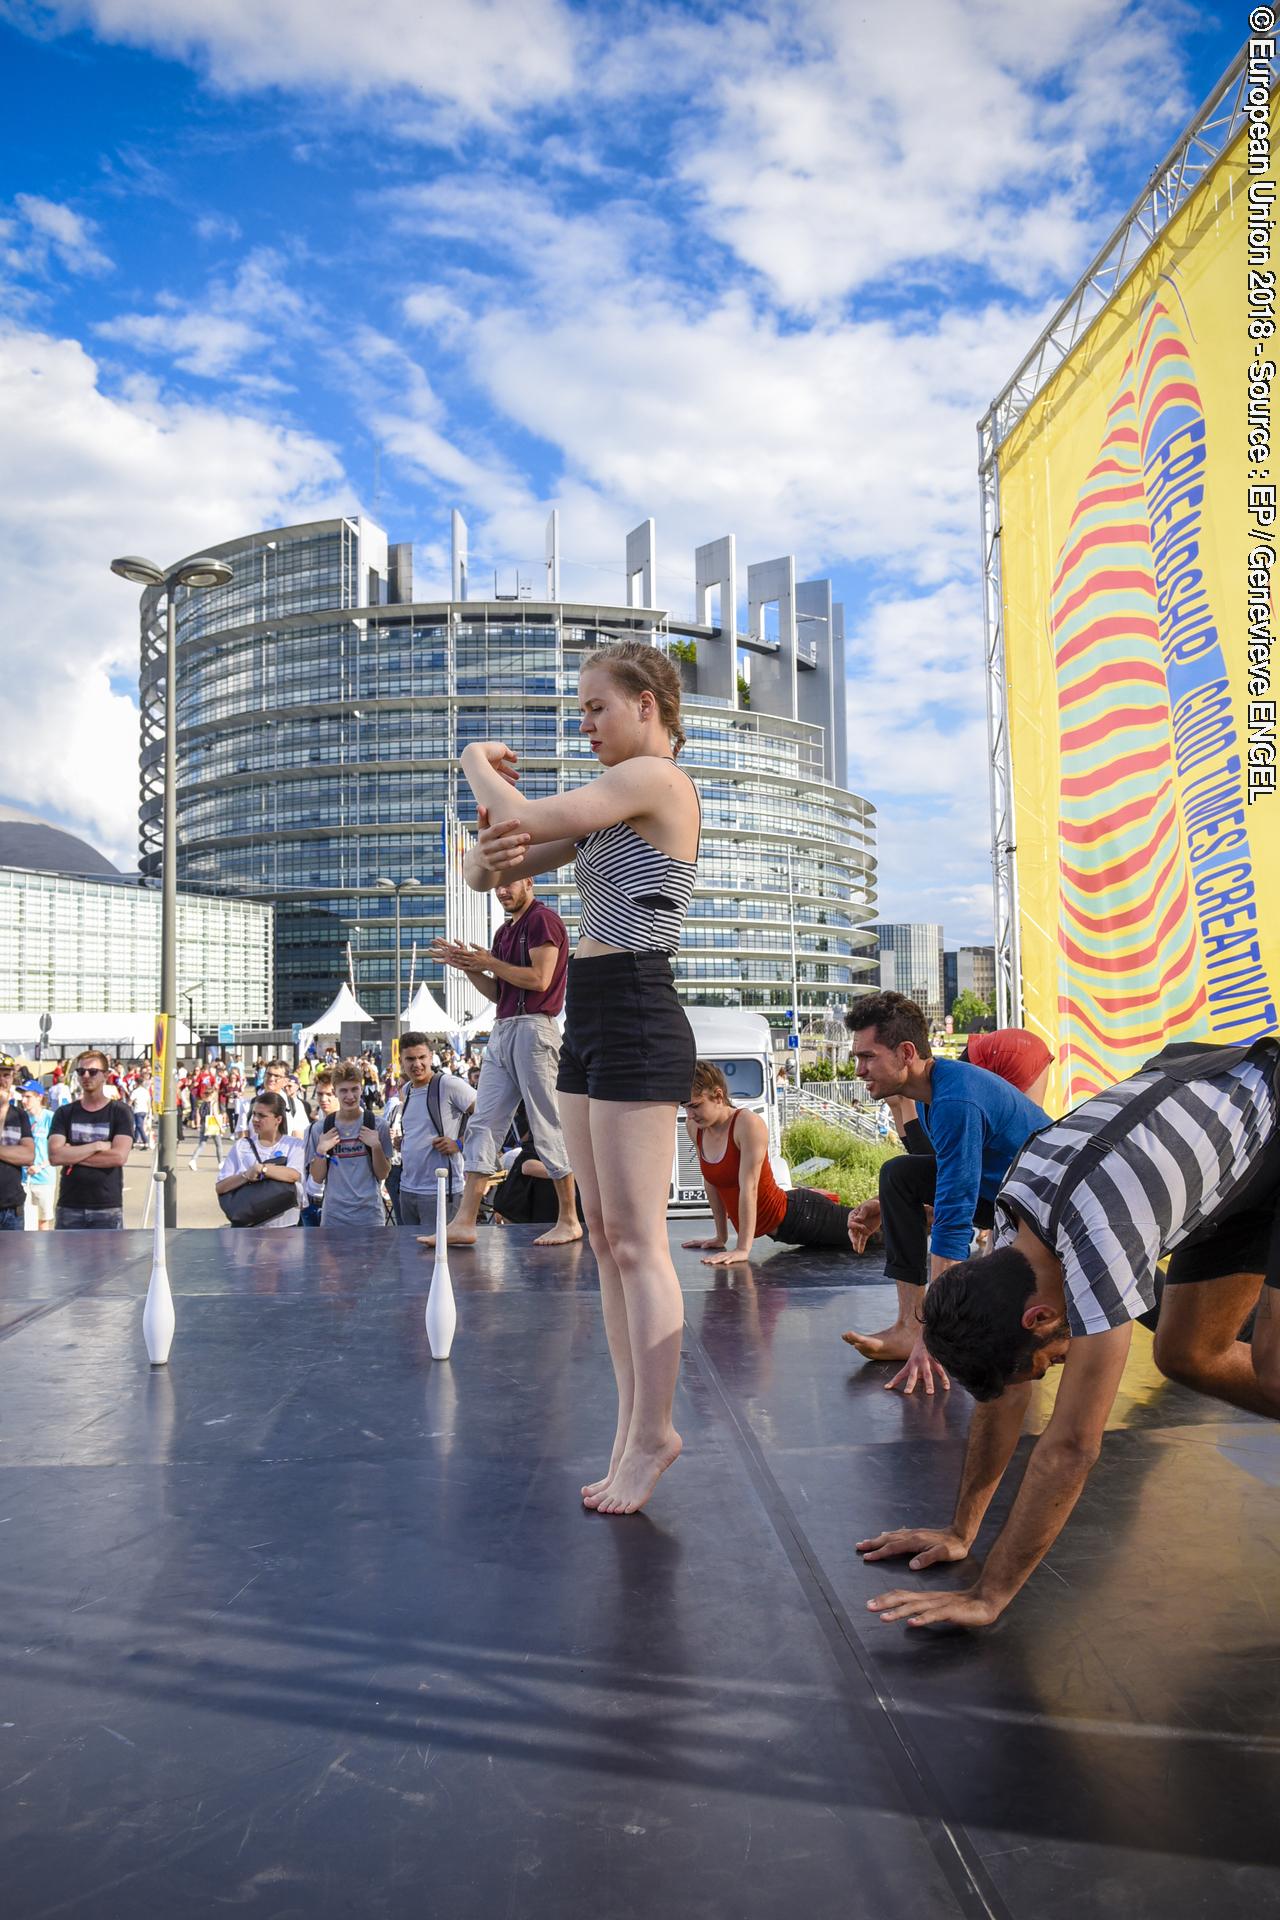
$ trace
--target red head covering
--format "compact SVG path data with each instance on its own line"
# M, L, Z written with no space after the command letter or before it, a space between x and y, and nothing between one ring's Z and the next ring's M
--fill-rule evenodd
M975 1033L969 1037L964 1056L969 1063L993 1072L1021 1091L1026 1091L1055 1058L1043 1041L1025 1029L1011 1028L988 1033Z

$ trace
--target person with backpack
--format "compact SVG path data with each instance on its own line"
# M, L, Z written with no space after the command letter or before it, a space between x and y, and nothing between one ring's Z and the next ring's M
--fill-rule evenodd
M400 1146L399 1215L402 1225L435 1225L436 1173L442 1166L448 1173L448 1192L451 1203L463 1190L462 1148L476 1096L473 1089L458 1076L434 1068L431 1045L427 1035L411 1031L400 1038L400 1060L406 1076L395 1115Z
M305 1159L313 1187L321 1190L320 1227L383 1227L387 1221L381 1185L391 1171L392 1137L383 1117L373 1127L366 1122L363 1104L363 1074L359 1061L345 1060L333 1071L333 1086L338 1098L337 1112L311 1122L306 1138Z
M312 1091L314 1096L311 1111L315 1120L331 1122L338 1110L339 1102L333 1087L331 1072L326 1068L313 1073ZM300 1225L309 1228L319 1227L324 1189L312 1182L309 1165L303 1179L303 1201Z

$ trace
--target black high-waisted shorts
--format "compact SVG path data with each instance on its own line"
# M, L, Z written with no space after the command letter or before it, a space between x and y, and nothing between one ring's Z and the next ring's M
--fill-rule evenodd
M671 965L667 955L654 951L627 951L570 960L568 969L565 1024L557 1084L560 1093L585 1094L600 1100L684 1103L690 1094L697 1052L692 1030L676 993Z

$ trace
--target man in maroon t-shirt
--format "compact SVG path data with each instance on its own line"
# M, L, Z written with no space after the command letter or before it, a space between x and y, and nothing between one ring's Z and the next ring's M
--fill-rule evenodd
M449 1244L474 1244L480 1202L519 1102L524 1101L537 1154L556 1187L559 1218L535 1244L559 1245L582 1238L574 1182L561 1129L556 1091L561 1037L555 1018L563 1008L568 964L568 934L561 916L536 899L532 880L522 879L499 885L494 892L508 918L494 937L492 951L459 943L435 942L434 956L462 970L483 995L497 1003L497 1018L484 1054L475 1106L465 1135L465 1186L459 1209L449 1227Z

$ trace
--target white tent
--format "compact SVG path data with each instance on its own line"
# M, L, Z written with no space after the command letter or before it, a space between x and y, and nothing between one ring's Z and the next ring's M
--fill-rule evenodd
M420 984L402 1015L402 1024L405 1029L422 1031L428 1034L450 1034L454 1029L456 1024L452 1017L435 998L425 980Z
M338 1036L345 1024L370 1023L372 1018L358 1004L348 984L344 981L338 993L327 1009L314 1021L301 1028L298 1045L304 1052L315 1036Z

